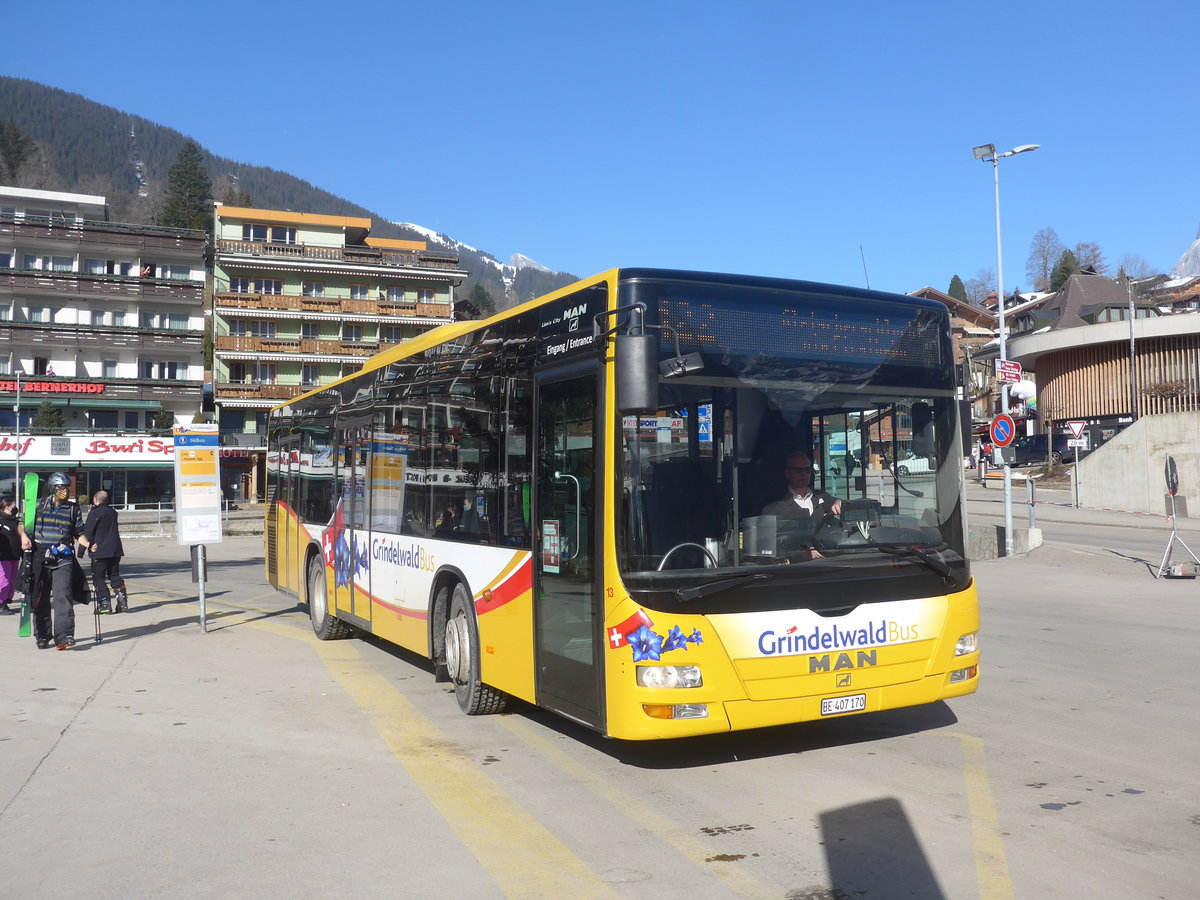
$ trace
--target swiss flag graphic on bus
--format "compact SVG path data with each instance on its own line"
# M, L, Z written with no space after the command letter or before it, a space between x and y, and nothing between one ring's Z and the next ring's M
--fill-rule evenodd
M628 636L643 626L649 628L653 627L653 622L644 610L639 610L623 622L608 630L608 643L611 649L617 649L628 643Z

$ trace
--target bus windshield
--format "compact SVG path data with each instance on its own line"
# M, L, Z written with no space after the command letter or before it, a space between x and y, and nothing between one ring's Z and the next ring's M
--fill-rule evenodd
M657 280L634 281L627 301L643 301L659 318L664 352L698 353L704 365L681 377L660 379L658 409L623 419L619 441L618 556L624 582L640 603L655 609L686 605L695 613L788 608L840 609L850 605L958 590L969 582L960 506L961 454L946 315L927 304L857 298L852 304L834 295Z

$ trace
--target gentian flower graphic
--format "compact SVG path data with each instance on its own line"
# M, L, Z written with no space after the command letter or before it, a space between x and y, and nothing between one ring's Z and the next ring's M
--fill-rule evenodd
M646 660L659 660L661 656L663 641L662 637L644 625L626 637L632 649L634 662Z
M703 639L702 634L699 629L694 629L691 635L687 637L687 641L695 644L699 644L703 643Z
M680 627L677 625L671 628L667 635L662 648L664 652L680 649L686 650L687 638L683 633Z

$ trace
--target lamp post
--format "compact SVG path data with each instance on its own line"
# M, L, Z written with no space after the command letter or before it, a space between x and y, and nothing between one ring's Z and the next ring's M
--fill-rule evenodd
M1004 306L1003 272L998 164L999 159L1039 149L1040 145L1030 144L1020 145L1008 151L997 153L994 143L973 147L974 159L992 163L994 176L997 261L997 275L999 350L1000 360L1007 360L1006 345L1007 339ZM1011 482L1011 467L1005 462L1003 469L1005 538L1005 557L1011 557L1013 553L1012 495ZM1001 408L1004 413L1009 413L1009 400L1007 384L1003 383L1001 389Z
M15 394L16 398L14 407L15 417L15 426L14 435L16 447L15 452L15 470L14 499L19 508L23 502L21 476L21 436L20 430L21 384L21 370L18 366L16 374Z

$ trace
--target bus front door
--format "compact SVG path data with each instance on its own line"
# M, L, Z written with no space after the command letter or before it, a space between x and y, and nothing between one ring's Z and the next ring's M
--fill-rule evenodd
M538 703L595 728L602 728L602 611L598 606L596 554L596 481L594 474L597 427L598 384L595 371L578 377L538 379L535 407L539 413L535 508L535 615Z

